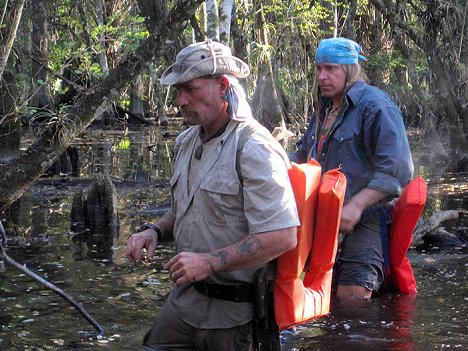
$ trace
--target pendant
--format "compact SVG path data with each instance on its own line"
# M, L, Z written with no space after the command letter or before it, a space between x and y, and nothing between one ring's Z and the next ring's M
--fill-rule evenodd
M200 160L203 152L203 144L200 144L200 145L196 147L194 154L194 157L198 160Z

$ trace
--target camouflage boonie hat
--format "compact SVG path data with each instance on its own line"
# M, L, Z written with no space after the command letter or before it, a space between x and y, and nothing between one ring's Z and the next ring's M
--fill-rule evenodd
M229 47L218 42L209 40L192 44L181 50L176 57L176 62L166 69L159 80L162 85L174 85L186 82L199 77L212 75L225 74L230 74L238 78L244 78L248 76L250 72L248 65L241 60L233 56Z

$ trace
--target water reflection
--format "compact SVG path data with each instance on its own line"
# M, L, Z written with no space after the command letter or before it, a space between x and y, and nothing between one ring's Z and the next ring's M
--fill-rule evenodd
M418 350L412 338L415 313L417 300L415 296L401 296L394 294L388 294L372 301L364 306L359 306L342 311L338 305L332 305L332 311L330 315L314 322L298 328L294 333L283 333L285 350L345 350L349 351L378 350Z
M166 180L170 178L171 169L170 160L172 156L173 138L164 136L173 134L164 132L157 128L145 128L145 129L121 132L111 131L103 133L102 131L94 131L77 140L75 145L79 150L82 161L81 174L90 177L99 172L111 175L118 179L123 180L145 181L152 180Z
M10 255L70 294L107 330L106 336L98 340L86 336L94 330L77 312L58 296L11 267L4 267L0 275L0 350L140 350L142 338L156 317L157 311L172 286L163 265L174 253L174 246L169 242L159 247L156 261L138 266L129 263L124 254L124 248L128 235L143 222L153 220L164 212L169 202L167 180L170 176L171 141L163 138L161 132L149 128L139 132L90 132L77 141L81 159L81 173L83 178L92 178L97 171L111 175L118 192L121 234L112 247L112 259L92 259L85 256L80 262L74 259L71 240L69 236L69 219L73 194L78 186L89 186L89 181L74 182L64 179L41 181L24 196L18 204L15 217L26 236L26 241L12 241L8 251ZM346 313L333 303L331 314L282 334L283 350L355 351L380 350L462 350L468 348L467 329L468 324L466 271L468 258L462 249L448 254L435 251L413 252L409 253L418 284L418 295L414 297L390 294L374 299L363 308ZM467 208L465 193L449 186L455 183L447 178L442 182L429 182L431 209ZM457 182L466 185L466 177ZM90 137L99 142L88 142Z

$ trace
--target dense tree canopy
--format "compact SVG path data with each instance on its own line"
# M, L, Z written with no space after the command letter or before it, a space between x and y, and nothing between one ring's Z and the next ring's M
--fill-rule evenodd
M443 1L437 0L356 0L340 1L270 0L204 1L96 0L92 2L60 0L0 0L2 15L0 19L0 100L0 200L0 210L13 201L63 152L77 134L96 118L106 118L117 106L144 121L147 113L154 112L163 120L164 107L171 102L167 94L158 84L159 75L180 49L193 41L218 35L220 41L229 42L235 54L249 63L253 71L246 84L257 117L270 128L284 122L303 127L314 104L316 87L313 61L316 47L320 39L333 36L344 36L354 39L362 45L368 60L365 67L371 82L390 93L402 107L407 125L438 136L452 155L459 156L464 150L468 125L468 45L468 3L464 0ZM43 136L22 155L18 151L21 123L38 120L39 115L42 121L39 126ZM21 184L14 193L10 188L12 178ZM220 11L213 20L213 7ZM213 23L221 26L213 32Z

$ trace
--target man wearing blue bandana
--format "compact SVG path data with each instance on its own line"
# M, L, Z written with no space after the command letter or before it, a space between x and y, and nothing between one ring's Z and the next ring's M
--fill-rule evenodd
M314 158L321 164L323 172L340 167L347 179L347 187L340 227L340 249L336 260L334 283L338 302L354 304L357 300L368 300L373 293L378 291L384 279L383 266L385 262L381 234L384 229L381 225L381 209L397 196L412 178L413 165L401 111L390 97L381 90L367 84L367 78L359 62L367 60L361 53L361 46L352 40L344 38L330 38L321 41L317 49L315 62L319 91L317 108L312 116L306 132L297 144L297 150L290 156L290 160L301 163Z

